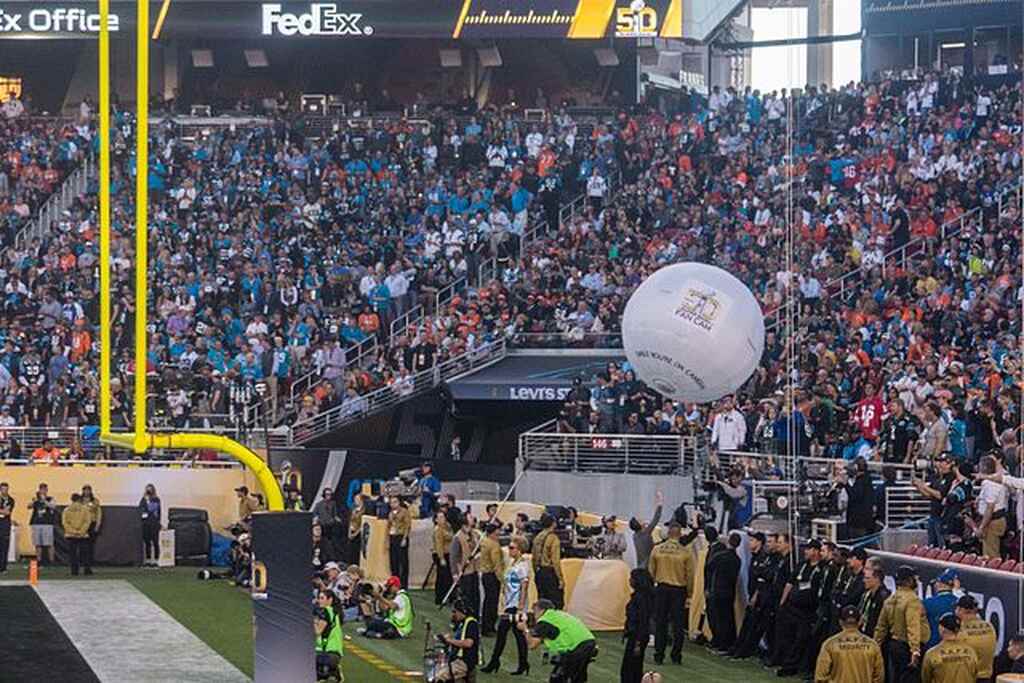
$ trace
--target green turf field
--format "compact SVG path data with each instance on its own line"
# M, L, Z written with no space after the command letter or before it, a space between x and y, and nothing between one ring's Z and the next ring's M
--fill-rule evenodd
M131 583L242 671L252 676L253 671L251 599L246 593L222 581L197 581L195 568L155 569L120 569L100 568L93 577L81 577L75 580L123 579ZM367 640L355 634L355 624L346 625L347 647L343 668L347 683L418 680L418 676L401 674L421 671L424 625L429 620L434 627L447 629L448 615L433 607L431 594L414 592L412 596L416 612L416 629L412 638L402 641ZM759 683L777 679L773 674L752 663L723 660L708 653L701 647L687 643L683 665L655 667L651 661L648 668L662 672L666 681ZM598 634L601 655L590 669L590 683L617 683L622 651L618 633ZM542 666L539 652L531 653L531 673L527 681L546 681L551 668ZM70 579L65 568L44 568L39 579ZM478 680L511 683L525 679L504 674L478 675ZM510 639L503 658L504 668L509 671L515 667L515 645ZM26 579L26 569L22 566L13 566L4 579ZM494 641L487 638L484 642L485 654Z

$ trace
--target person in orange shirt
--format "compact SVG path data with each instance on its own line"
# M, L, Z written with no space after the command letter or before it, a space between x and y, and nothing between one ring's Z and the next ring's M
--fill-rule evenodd
M75 328L71 338L71 351L70 355L72 362L76 363L83 359L90 351L92 344L91 334L86 326L86 322L84 318L80 318L75 321Z
M38 464L42 464L48 462L53 465L57 465L60 455L60 450L54 446L50 439L44 439L41 445L33 451L32 456L33 461Z
M375 335L380 330L380 319L377 313L373 311L371 307L367 307L358 315L357 323L361 331L365 334L369 336Z
M538 158L537 166L538 176L542 177L546 177L548 173L557 162L557 156L551 148L547 145L545 145Z

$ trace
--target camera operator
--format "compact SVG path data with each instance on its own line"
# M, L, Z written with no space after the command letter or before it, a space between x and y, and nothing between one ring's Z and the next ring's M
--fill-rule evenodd
M480 656L480 624L472 615L469 609L461 598L457 598L452 604L452 634L438 634L437 639L447 647L447 666L439 671L436 680L466 683L471 683L476 680L475 673Z
M230 555L231 571L234 585L238 586L247 587L251 584L252 570L252 559L251 538L248 533L242 533L236 541L232 542Z
M594 558L599 559L606 559L621 560L627 549L626 539L624 534L616 530L617 517L613 515L602 517L602 530L601 534L593 538Z
M339 581L342 574L340 566L334 561L325 564L323 570L318 573L314 578L313 583L316 588L329 591L343 601L346 597L346 591L339 585Z
M368 617L365 628L358 630L360 634L370 638L385 639L396 639L408 637L412 633L414 616L411 600L402 587L401 580L396 576L391 576L386 582L383 590L377 587L373 588L373 596L377 603L378 613Z
M863 538L875 532L875 505L873 480L866 460L862 457L858 457L853 463L849 471L854 478L852 483L847 483L845 487L847 498L846 517L847 537L855 539Z
M438 498L442 488L441 481L433 474L431 462L424 462L421 466L419 473L419 478L418 483L421 491L420 514L420 518L425 519L431 519L437 506Z
M314 609L314 621L317 680L325 680L332 677L336 673L340 675L340 665L343 652L342 616L331 593L327 591L319 591L317 598L317 605Z
M930 500L930 506L928 522L928 544L933 547L943 548L945 544L943 521L944 517L944 502L950 491L956 479L955 464L949 454L944 453L935 459L934 463L935 469L927 483L923 480L916 477L912 479L912 484L919 492Z
M588 679L587 671L590 663L596 657L598 649L593 633L576 617L556 609L550 601L540 598L533 607L534 627L530 630L526 621L518 622L517 627L525 634L529 648L534 649L543 644L550 655L555 668L550 676L549 683L585 683Z

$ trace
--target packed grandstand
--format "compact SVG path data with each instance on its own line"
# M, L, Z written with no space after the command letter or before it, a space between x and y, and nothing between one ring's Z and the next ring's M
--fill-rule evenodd
M363 396L388 387L400 398L417 390L416 376L450 359L464 358L491 344L572 348L620 346L620 316L631 291L659 266L687 259L717 264L743 279L763 306L769 331L761 367L740 393L747 450L787 448L781 396L787 367L780 323L786 305L796 309L796 408L808 425L800 452L838 452L878 438L879 417L858 408L898 396L915 416L933 407L965 450L968 440L981 452L1010 441L1019 420L1020 249L1021 93L1011 81L965 86L955 70L915 78L767 93L714 88L709 97L687 92L680 112L669 118L646 106L598 110L544 109L541 117L514 106L435 108L415 119L383 112L320 137L305 130L300 116L190 132L168 120L151 128L153 322L147 371L161 389L154 410L175 426L244 421L253 403L273 426L301 424L332 408L368 409ZM5 108L0 175L4 293L0 387L3 426L89 425L97 411L97 197L95 179L42 229L19 235L63 178L97 150L95 113L87 100L74 120L37 117L22 106ZM697 434L712 429L714 407L666 403L623 368L614 368L594 391L617 396L605 407L570 401L562 412L564 430ZM116 375L122 387L130 385L133 306L130 290L134 120L119 109L115 122L113 187ZM785 270L785 226L790 209L799 232L791 273ZM115 421L126 424L131 398L115 392ZM795 136L792 158L785 144L789 127Z

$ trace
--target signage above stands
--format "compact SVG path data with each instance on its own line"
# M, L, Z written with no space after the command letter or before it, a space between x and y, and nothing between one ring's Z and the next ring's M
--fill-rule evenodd
M163 0L151 0L150 10L158 40L197 38L211 39L348 40L371 38L488 39L540 38L586 40L682 37L683 0L434 0L335 0L331 2L258 2L238 0L172 0L165 6ZM99 30L99 16L94 2L49 2L37 0L0 0L0 38L94 37ZM134 34L136 17L134 0L111 0L111 31Z

